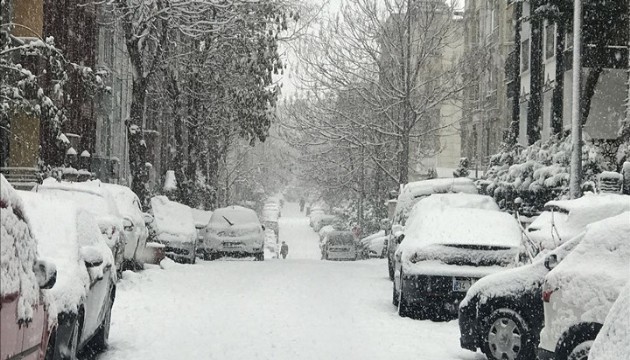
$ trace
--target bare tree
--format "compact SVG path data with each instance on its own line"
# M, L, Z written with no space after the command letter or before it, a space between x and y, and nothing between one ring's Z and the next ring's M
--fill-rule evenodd
M442 126L439 113L446 103L456 104L465 84L460 72L461 64L456 51L461 45L461 23L453 17L453 10L442 1L426 0L388 0L379 3L368 0L348 0L342 8L337 18L324 22L318 32L308 38L300 52L300 58L306 65L301 77L302 84L317 99L316 104L328 113L340 112L330 106L336 102L320 101L321 93L328 95L352 91L370 113L368 117L345 116L347 121L339 130L349 130L346 139L355 135L355 128L364 128L372 134L364 139L352 139L364 145L369 157L384 174L401 184L408 183L411 166L410 159L429 157L440 151L438 132ZM324 127L331 126L328 122L319 123ZM396 164L393 170L389 165L392 161ZM384 146L390 151L383 153Z

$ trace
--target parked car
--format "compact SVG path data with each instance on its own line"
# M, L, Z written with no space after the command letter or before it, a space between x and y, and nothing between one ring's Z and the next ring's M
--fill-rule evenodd
M315 205L310 209L310 213L308 214L309 218L309 225L313 228L316 218L322 215L326 215L324 210L321 206Z
M124 266L124 252L127 241L124 229L123 220L115 201L113 197L100 183L100 181L93 181L86 183L81 183L61 182L53 178L49 178L44 180L42 184L37 186L33 189L35 192L49 195L61 199L73 200L78 206L93 214L96 218L101 232L107 236L107 243L114 257L116 270L121 277Z
M549 271L545 262L548 257L554 263L561 261L582 239L581 235L589 223L597 221L607 216L613 216L630 209L630 197L626 195L602 195L592 196L586 195L582 198L571 200L554 201L547 204L546 209L528 228L526 232L534 244L542 249L532 263L497 274L490 275L481 279L470 288L460 306L459 311L460 341L462 348L474 351L481 349L490 360L500 360L506 357L517 360L534 358L544 320L543 311L542 291L541 287L545 276ZM551 252L552 246L557 243L563 244Z
M268 229L273 230L275 234L279 236L279 223L278 223L280 216L280 208L278 204L273 203L265 205L262 211L262 217L261 215L262 224Z
M42 256L58 264L57 283L49 292L54 302L59 325L55 340L55 359L75 359L77 354L88 346L95 350L103 350L107 347L111 320L111 314L116 292L116 276L113 256L94 216L71 201L60 199L53 195L28 192L20 192L33 227L33 233L39 240L38 250Z
M37 249L39 237L34 236L30 222L31 214L25 208L22 200L3 175L0 175L0 253L2 260L0 271L0 360L19 359L30 360L51 359L54 349L54 339L57 328L56 318L49 316L50 304L45 301L44 292L56 285L57 272L54 263L39 259Z
M203 250L204 256L207 260L213 260L225 255L238 257L249 256L255 256L256 260L264 261L264 243L265 237L264 232L265 228L261 224L254 210L248 208L237 206L230 206L224 208L216 209L213 213L204 236Z
M569 255L546 275L542 293L545 322L540 334L540 341L537 353L538 358L542 360L552 359L557 360L587 360L590 348L602 327L607 315L630 277L630 212L626 212L588 226L583 239Z
M385 230L381 230L377 232L360 240L361 248L367 252L366 257L374 258L376 257L381 258L385 258L386 254L386 244L388 237Z
M124 230L126 238L126 243L124 251L124 260L123 269L143 269L145 258L145 251L148 234L147 224L153 221L152 215L143 212L140 200L134 192L128 187L115 184L107 184L103 183L102 186L109 191L112 195L123 219Z
M183 204L170 200L165 196L156 196L150 199L151 209L154 219L149 228L151 241L164 245L164 252L166 256L178 262L194 264L196 261L197 245L197 230L193 218L193 214L191 208Z
M445 178L443 179L434 179L408 183L403 189L398 197L391 225L390 238L387 243L388 270L390 280L394 280L394 255L398 246L398 242L393 239L400 235L404 229L409 213L416 203L422 199L432 194L449 193L460 193L477 194L478 191L472 179L464 178Z
M322 247L322 259L327 260L356 260L358 256L355 237L351 231L332 231L326 235Z
M205 233L205 229L209 222L212 215L212 211L208 211L199 209L191 208L193 216L193 220L195 225L197 237L197 243L196 254L203 256L201 249L202 249L201 245L203 242L204 235Z
M315 232L319 232L323 226L332 225L334 224L337 219L337 217L333 215L325 214L321 214L313 217L313 223L312 227Z
M527 228L526 232L531 244L534 248L532 253L536 254L541 251L551 250L557 247L561 243L570 239L582 232L588 224L617 215L626 211L630 211L630 196L617 194L586 194L579 199L551 201L545 204L544 210Z
M396 267L393 291L393 302L398 308L400 316L412 316L436 318L456 314L459 303L464 297L471 285L479 279L490 274L502 271L515 264L518 257L521 241L521 233L519 225L511 215L499 211L471 208L445 208L443 209L424 212L405 229L404 238L395 256Z
M630 354L630 319L630 280L626 285L613 305L605 320L602 328L594 341L588 356L590 360L615 360L622 359Z

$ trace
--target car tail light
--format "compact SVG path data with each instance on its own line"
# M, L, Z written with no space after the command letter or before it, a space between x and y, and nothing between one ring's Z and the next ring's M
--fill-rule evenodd
M550 298L554 291L552 290L544 290L542 294L542 300L547 303L550 301Z

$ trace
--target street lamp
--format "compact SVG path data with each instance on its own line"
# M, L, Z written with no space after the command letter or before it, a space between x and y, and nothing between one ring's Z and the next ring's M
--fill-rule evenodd
M582 0L574 0L574 7L573 36L573 63L572 67L573 71L572 98L572 129L571 133L572 139L572 150L570 168L570 197L573 199L581 197L582 155L582 140L581 107L581 66L582 6Z

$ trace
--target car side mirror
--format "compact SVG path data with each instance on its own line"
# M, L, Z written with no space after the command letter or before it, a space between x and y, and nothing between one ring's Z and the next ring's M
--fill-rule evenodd
M56 266L52 263L41 260L37 260L33 266L33 270L35 274L40 289L51 289L55 285L56 281L57 273Z
M556 254L550 254L545 258L544 265L548 270L553 270L559 263L558 259Z
M402 244L400 243L404 240L405 236L406 235L403 234L399 235L396 239L397 243L400 244Z
M154 216L148 213L143 213L143 219L146 225L147 225L153 222L154 220Z
M92 246L85 246L81 248L80 253L82 260L84 261L87 268L91 268L99 266L103 263L104 260L102 255L98 249Z
M124 218L123 221L123 226L125 231L133 231L134 229L134 225L132 221L128 218Z

